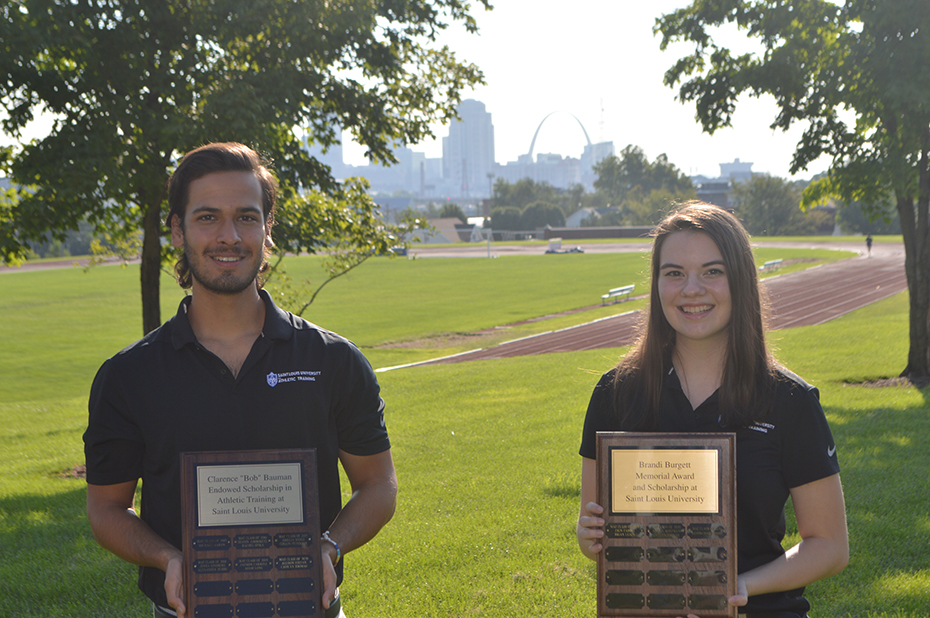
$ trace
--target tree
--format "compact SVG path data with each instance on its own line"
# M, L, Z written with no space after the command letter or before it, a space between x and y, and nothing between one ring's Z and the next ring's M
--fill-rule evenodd
M463 223L467 223L467 217L461 207L454 203L444 203L441 208L438 214L439 218L458 218Z
M593 167L598 177L594 183L595 189L604 193L616 204L622 203L637 186L643 196L660 189L665 189L674 194L679 193L693 198L695 194L693 184L688 177L669 162L665 154L660 155L651 164L640 147L629 145L620 152L620 157L614 155L604 158Z
M730 125L739 95L746 93L753 96L772 95L779 109L771 127L785 130L798 121L806 126L791 162L791 173L798 172L823 155L833 158L829 173L805 189L802 206L807 208L835 196L849 203L859 200L870 208L886 195L893 195L904 238L906 272L909 286L910 340L907 364L901 374L919 382L930 378L930 128L930 14L926 0L849 0L841 5L827 0L724 0L720 1L698 0L688 6L658 19L655 31L662 34L662 49L679 40L695 44L693 53L677 61L665 74L665 84L678 88L679 100L695 103L697 119L708 134ZM760 43L758 53L737 54L714 42L709 30L730 27Z
M637 146L629 145L621 151L620 156L611 156L601 160L594 168L597 178L594 183L597 192L606 196L606 200L618 209L613 217L600 218L599 225L616 225L619 220L624 225L651 225L657 223L668 211L673 204L696 198L696 192L691 180L668 160L665 154L659 155L654 162L649 162L644 152Z
M554 204L548 202L538 201L527 206L523 211L520 218L520 225L523 230L534 230L538 228L543 228L547 226L558 227L563 227L565 224L565 217L561 208Z
M501 207L492 209L490 218L491 220L490 225L491 229L496 230L519 231L521 228L521 212L519 208L513 207Z
M373 161L395 162L391 147L397 143L416 143L430 134L430 123L452 119L462 89L482 81L479 69L459 61L437 38L452 21L476 31L469 5L453 0L331 3L324 0L151 0L75 0L67 3L41 0L0 0L0 69L7 78L0 83L0 99L5 109L4 132L17 139L39 110L51 114L55 123L47 138L0 152L0 165L23 190L0 204L0 253L7 262L21 258L28 242L50 231L59 237L85 219L117 240L143 231L141 282L143 329L147 332L159 325L159 278L162 261L168 257L162 245L165 180L179 154L210 141L243 141L273 159L285 202L302 187L316 189L341 201L343 194L326 167L302 151L295 127L304 127L314 142L325 147L336 143L335 126L342 126L364 145Z
M494 184L491 204L491 208L511 206L523 210L531 203L541 201L558 204L560 191L546 182L536 182L529 178L524 178L512 183L500 177Z
M368 193L369 185L365 178L350 178L338 199L317 191L292 196L276 218L275 231L276 255L268 280L270 291L280 306L301 317L323 288L331 281L346 274L372 257L382 255L392 255L391 249L403 243L403 239L416 230L425 228L427 224L410 210L402 214L398 223L388 224L381 220L379 208ZM314 253L324 247L323 267L328 277L316 287L307 301L304 289L295 287L283 264L284 255L306 252Z
M731 196L735 204L735 213L741 220L750 234L767 236L786 235L800 235L812 233L813 227L799 207L801 200L801 190L791 182L779 177L762 174L756 174L746 181L736 182L733 187Z
M880 235L898 235L902 234L900 219L893 204L890 200L869 206L865 206L860 202L854 202L850 204L840 204L837 208L837 223L842 231L847 234ZM874 216L870 218L865 214L870 211Z

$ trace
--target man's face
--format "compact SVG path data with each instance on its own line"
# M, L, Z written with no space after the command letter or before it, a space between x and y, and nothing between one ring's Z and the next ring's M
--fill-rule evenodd
M271 246L271 240L262 211L262 189L258 180L252 172L231 171L212 173L191 182L188 191L188 199L183 224L175 217L171 223L172 243L177 247L183 247L193 279L193 287L224 295L238 294L252 286L264 259L264 246Z

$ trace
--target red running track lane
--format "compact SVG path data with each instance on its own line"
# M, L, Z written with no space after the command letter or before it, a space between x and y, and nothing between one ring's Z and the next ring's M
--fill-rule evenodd
M769 303L771 318L769 323L772 330L800 326L820 324L907 289L903 249L877 247L872 258L862 256L763 280L763 289ZM557 352L586 350L626 346L633 342L640 312L630 312L569 328L507 342L491 348L482 349L420 363L414 365L440 364Z

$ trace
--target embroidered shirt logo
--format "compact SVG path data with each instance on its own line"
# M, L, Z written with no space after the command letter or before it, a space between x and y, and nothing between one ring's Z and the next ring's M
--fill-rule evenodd
M758 422L748 427L752 430L763 433L767 433L771 430L775 429L775 425L767 423Z
M321 371L298 370L278 373L270 372L266 377L267 384L272 388L279 384L295 382L315 382L321 374Z

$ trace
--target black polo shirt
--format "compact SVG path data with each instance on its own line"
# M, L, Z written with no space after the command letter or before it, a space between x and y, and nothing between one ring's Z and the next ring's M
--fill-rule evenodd
M784 509L790 489L836 474L839 470L834 442L819 400L819 391L793 374L782 369L778 379L771 413L764 421L736 430L738 561L738 571L742 573L767 563L786 552L781 546L786 530ZM708 432L735 431L720 425L717 392L694 410L684 393L674 369L670 368L663 385L656 432ZM620 423L615 407L613 386L614 372L610 371L602 377L593 392L585 418L580 455L596 460L596 432L601 431L620 431L631 430ZM802 615L811 608L801 589L793 591L754 596L741 613L794 612Z
M368 361L351 342L276 307L265 290L260 293L267 309L262 333L256 340L237 377L233 377L223 362L197 342L186 314L192 297L184 298L175 317L139 341L107 360L97 373L89 396L89 425L84 435L88 484L106 485L142 479L141 517L158 535L181 548L180 479L179 453L187 451L317 448L322 529L328 528L341 508L338 450L365 457L390 449L379 386ZM139 586L155 603L167 608L163 586L164 574L160 569L140 568ZM342 579L342 562L337 567L338 580Z

